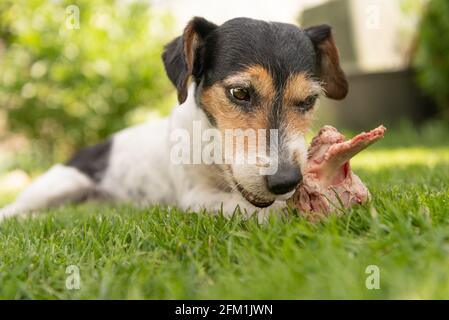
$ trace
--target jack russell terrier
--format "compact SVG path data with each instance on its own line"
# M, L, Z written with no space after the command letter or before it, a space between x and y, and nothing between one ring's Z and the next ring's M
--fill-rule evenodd
M133 203L146 206L159 204L178 207L185 210L232 213L238 208L247 214L266 215L269 209L283 207L302 179L301 171L307 159L307 146L304 135L309 128L313 115L315 103L321 93L332 99L344 99L349 87L344 73L340 67L338 53L329 25L321 25L302 29L290 24L259 21L247 18L232 19L219 26L196 16L187 24L182 35L167 44L162 56L167 75L176 88L180 106L175 108L169 117L120 131L104 142L81 150L65 164L57 164L35 181L19 195L16 201L0 210L0 220L7 217L98 197L104 200ZM274 160L274 156L258 157L254 163L218 162L186 163L173 161L173 131L181 129L192 134L196 123L202 132L213 128L224 135L226 130L277 130L277 139L265 143L276 146L276 171L271 174L261 174L259 169ZM189 87L190 77L194 83ZM194 148L197 144L193 143L189 148Z

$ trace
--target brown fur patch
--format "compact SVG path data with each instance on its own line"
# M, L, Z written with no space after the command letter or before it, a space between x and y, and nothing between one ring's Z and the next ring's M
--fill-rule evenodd
M312 81L305 73L298 73L290 76L285 86L284 93L284 104L287 105L303 100L312 95L321 93L321 89L319 85L316 81Z
M222 132L223 138L225 135L225 130L230 129L234 130L239 129L244 130L251 129L256 131L256 144L260 143L258 142L257 130L262 129L270 130L270 117L273 113L272 109L275 105L276 91L272 77L268 71L261 66L251 66L243 71L225 79L222 83L217 83L203 90L201 100L202 104L206 110L216 121L218 129ZM292 74L284 86L282 106L280 114L280 125L283 129L287 137L293 137L299 134L303 134L308 131L313 117L313 110L302 112L298 109L297 103L306 99L310 96L319 94L322 90L319 84L311 79L304 73ZM246 112L231 102L226 94L226 86L230 86L249 85L253 86L260 98L260 104L256 106L252 106L252 110ZM248 145L246 139L244 146L246 152ZM233 142L235 147L236 141Z
M225 79L222 83L217 83L208 88L204 89L202 94L201 101L207 111L216 119L218 128L223 131L226 129L255 129L266 129L268 126L268 117L269 109L275 97L275 90L272 77L267 70L260 66L251 66L245 70ZM244 111L230 101L226 95L224 86L244 84L249 84L250 82L261 97L260 101L260 105L256 106L250 111Z
M185 101L187 97L187 89L189 77L192 73L193 67L194 53L198 44L198 37L194 30L194 19L188 23L188 24L184 30L183 35L183 52L186 63L187 71L178 89L178 100L181 103Z
M346 97L348 90L348 83L345 75L340 66L339 59L339 54L332 36L319 44L318 48L320 52L321 61L320 70L320 77L324 83L324 87L326 94L329 98L340 100Z
M251 66L243 71L225 79L222 83L217 83L208 88L205 88L202 93L201 102L206 110L216 121L217 127L222 133L224 138L225 130L230 129L234 130L238 129L245 130L250 129L255 130L256 136L255 144L259 144L257 130L262 129L269 129L269 113L275 97L276 93L272 77L268 71L261 66ZM241 109L229 100L226 94L226 90L225 86L233 85L237 86L247 84L251 84L257 92L260 97L260 105L252 106L252 110L246 111ZM246 152L248 146L248 142L246 138L244 147Z
M194 30L194 23L192 20L186 27L184 30L183 35L184 54L186 61L188 74L192 74L193 67L194 53L198 45L198 41L197 36Z
M321 89L318 83L312 80L304 73L291 75L285 86L283 100L283 120L284 126L288 135L301 134L305 133L309 128L313 117L313 109L306 112L301 112L296 105L299 101L303 101L310 96L316 95L320 93Z

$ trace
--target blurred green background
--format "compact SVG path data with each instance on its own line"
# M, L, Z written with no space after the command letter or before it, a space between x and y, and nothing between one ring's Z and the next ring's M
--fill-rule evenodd
M418 34L417 43L417 49L414 64L418 71L418 83L421 89L432 97L438 105L440 113L439 114L445 121L449 121L449 18L449 1L441 0L432 0L426 5L423 15Z
M97 141L120 129L139 121L151 111L158 115L167 113L173 102L171 98L172 89L165 75L160 58L163 45L172 34L171 30L172 20L169 15L156 15L152 13L149 3L112 1L76 1L80 14L79 28L73 24L73 12L65 9L74 2L68 1L54 1L34 0L30 1L0 0L0 96L1 116L3 120L2 139L12 134L20 134L38 144L58 158L60 152L65 154L75 148Z

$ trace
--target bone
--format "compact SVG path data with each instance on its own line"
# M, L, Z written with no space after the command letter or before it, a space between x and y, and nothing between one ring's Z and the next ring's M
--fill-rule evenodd
M319 220L333 212L339 214L346 208L367 202L370 197L369 190L355 173L351 170L350 159L363 150L383 137L386 130L382 125L368 132L363 132L349 140L345 141L345 137L333 127L328 125L323 127L313 139L309 148L308 161L303 176L303 180L292 197L287 202L290 207L296 208L310 220L315 221Z

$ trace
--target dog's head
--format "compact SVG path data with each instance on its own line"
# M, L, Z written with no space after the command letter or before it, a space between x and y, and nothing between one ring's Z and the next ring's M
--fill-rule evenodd
M277 129L277 169L275 173L266 176L258 174L260 167L266 165L266 159L252 164L231 164L227 166L229 179L248 201L259 207L269 206L276 199L289 197L302 178L301 169L306 162L307 150L304 135L310 125L316 100L322 92L331 99L341 99L346 96L348 88L346 78L339 64L338 53L329 26L323 25L302 29L290 24L267 22L245 18L237 18L218 26L202 18L194 18L187 25L182 36L175 39L166 46L162 56L168 76L177 89L179 102L183 103L187 97L189 79L191 76L196 84L195 97L198 105L204 112L212 125L224 133L228 129L254 130L265 129ZM273 144L269 138L266 143ZM268 162L274 159L270 156Z

